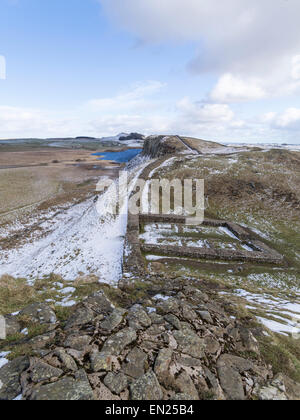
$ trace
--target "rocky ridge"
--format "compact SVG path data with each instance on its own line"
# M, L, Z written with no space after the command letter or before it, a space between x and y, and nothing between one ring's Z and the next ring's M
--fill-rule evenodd
M152 159L161 157L169 154L173 154L181 152L187 149L185 145L175 136L165 136L161 135L159 136L150 136L145 139L142 154L144 156L150 157Z
M114 302L102 291L96 292L74 307L68 319L58 323L51 308L38 304L25 308L24 312L34 320L42 313L38 321L46 324L47 332L28 341L30 352L9 362L0 369L0 399L53 400L187 400L212 399L216 400L277 399L288 400L300 397L300 386L284 375L273 376L272 368L263 362L256 337L257 331L252 331L228 313L225 306L217 300L215 291L208 285L196 283L189 279L147 275L144 279L131 279L125 276L120 282ZM132 295L140 289L144 291L140 298Z

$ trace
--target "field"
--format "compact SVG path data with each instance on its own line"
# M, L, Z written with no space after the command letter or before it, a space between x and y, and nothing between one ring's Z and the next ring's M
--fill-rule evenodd
M0 151L0 224L14 219L25 213L32 212L33 209L48 202L49 206L56 202L67 202L73 194L76 196L86 193L88 183L90 186L89 190L94 189L99 176L105 175L110 176L115 176L114 164L104 161L100 161L88 151L79 149L74 150L43 147L38 149L18 150L13 146L11 151Z

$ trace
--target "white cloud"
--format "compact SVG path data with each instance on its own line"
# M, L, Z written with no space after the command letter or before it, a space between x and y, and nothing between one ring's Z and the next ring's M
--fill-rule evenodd
M124 131L139 131L147 133L151 133L167 131L169 127L169 118L166 113L163 99L157 100L156 96L166 85L157 81L138 82L129 89L106 98L99 98L88 101L78 108L64 111L67 117L63 118L55 112L50 111L17 107L0 106L0 138L25 137L63 137L83 135L101 136L114 134Z
M221 72L226 72L267 75L278 71L278 66L290 65L291 57L300 53L300 27L299 23L300 9L300 0L228 0L224 1L216 0L118 0L99 0L107 14L120 26L131 32L141 39L146 42L183 41L195 41L199 43L199 54L194 60L192 66L194 70L200 72L214 70Z
M218 78L215 86L207 97L210 102L229 104L293 95L300 91L300 0L294 0L192 0L99 0L109 17L120 27L132 33L145 43L175 42L179 43L192 41L196 45L194 57L191 57L188 67L191 71L202 74L203 78L207 74Z
M121 131L141 131L144 133L160 132L168 128L168 118L165 107L165 101L159 95L166 85L158 81L138 82L126 90L110 97L94 99L87 102L84 108L88 113L94 127L99 133L114 134Z
M0 138L15 138L38 137L66 136L78 133L81 127L81 122L73 113L73 116L68 118L62 118L55 113L45 110L7 106L0 106Z
M192 135L201 137L205 136L217 140L222 140L228 129L237 129L243 127L243 122L235 118L234 113L227 104L199 104L188 98L184 98L177 103L175 107L170 106L169 102L165 107L162 101L154 102L150 94L148 98L142 96L140 88L138 88L139 93L134 89L135 94L123 93L120 104L120 95L94 101L90 101L78 109L68 111L70 117L61 119L59 115L48 111L4 106L0 107L0 138L31 137L63 137L83 135L101 136L114 134L121 132L139 131L146 134L170 134L175 133ZM132 101L130 107L126 109L126 100L130 97ZM143 102L144 108L140 106Z
M291 75L294 80L299 80L300 78L300 55L297 55L292 58L292 68Z
M82 134L96 136L115 134L121 131L132 131L139 130L143 131L153 126L153 130L158 129L165 126L162 113L162 104L158 104L155 100L155 95L161 91L165 85L157 81L148 81L143 83L137 83L128 90L110 97L91 100L76 109L66 110L64 119L56 112L45 110L6 106L0 106L0 138L25 137L60 137L77 136Z
M51 111L16 107L0 106L0 137L4 138L21 137L62 137L84 135L100 136L111 135L124 131L139 131L146 134L170 134L174 133L183 134L219 141L270 141L278 138L282 141L293 140L292 136L295 131L300 129L300 108L289 108L281 113L269 112L259 118L241 119L227 103L206 103L196 102L188 97L184 97L173 106L171 101L164 102L161 97L154 96L165 86L158 83L148 83L140 83L131 89L120 94L113 95L109 98L105 98L89 101L76 109L70 110L65 114L70 116L62 119L60 115Z
M139 110L146 105L149 105L149 98L158 93L165 87L165 84L158 81L148 81L143 83L138 83L131 87L129 90L122 92L110 97L90 100L87 105L94 111L109 112L119 110L127 110L137 109Z
M234 117L234 113L233 112L228 105L220 104L207 104L203 105L192 102L187 96L177 103L177 108L180 113L184 115L187 119L192 120L196 123L206 123L227 122L232 121Z
M237 118L235 114L228 104L204 104L193 102L190 98L186 97L177 103L177 113L173 115L169 125L172 132L176 132L180 134L187 134L202 138L207 138L219 141L229 139L232 141L236 139L232 133L242 132L246 127L246 122Z
M37 127L43 128L46 122L38 110L29 109L17 107L5 106L0 106L0 122L1 130L0 134L2 138L3 137L12 133L20 132L27 129L30 125L33 133Z
M296 129L300 129L300 109L294 108L289 108L277 117L275 123L278 127L283 128Z
M266 114L262 116L262 121L270 124L271 127L277 129L292 130L300 130L300 109L298 108L291 107L280 113L271 112Z
M273 122L276 117L277 114L274 112L268 112L263 115L262 115L261 119L260 119L262 123L269 123Z
M266 92L262 86L260 80L254 79L253 78L247 79L243 79L230 73L226 73L220 78L215 87L211 92L210 97L213 101L225 103L230 103L248 101L256 100L264 98L266 96Z

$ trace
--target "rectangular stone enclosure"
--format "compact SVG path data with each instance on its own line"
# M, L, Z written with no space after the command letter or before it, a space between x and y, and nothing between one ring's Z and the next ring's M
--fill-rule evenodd
M253 263L279 265L283 263L283 256L263 242L260 237L249 229L235 223L222 220L210 219L205 219L202 225L188 225L186 217L173 215L157 215L149 214L133 215L129 214L123 265L124 272L136 272L145 271L146 261L142 254L152 254L168 258L182 258L194 260L226 261L249 262Z

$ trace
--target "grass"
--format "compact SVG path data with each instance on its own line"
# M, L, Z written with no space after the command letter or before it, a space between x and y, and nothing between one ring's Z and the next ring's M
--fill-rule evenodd
M297 382L300 382L300 340L295 340L284 336L274 335L272 339L268 338L259 339L260 348L262 356L266 362L272 365L273 369L275 375L282 372Z
M69 299L78 302L98 291L103 290L112 300L116 305L122 298L122 292L107 285L96 281L96 277L90 276L91 283L86 283L80 281L76 282L67 282L60 276L52 273L48 276L38 279L30 286L25 279L16 279L10 276L5 275L0 278L0 314L10 314L21 310L32 303L45 303L55 309L58 319L64 321L72 311L72 307L63 307L58 304L67 296L61 292L63 288L70 287L74 288L74 292L69 295ZM25 318L18 318L24 328L31 327Z
M55 177L50 175L48 168L16 168L12 169L1 169L0 186L0 193L1 199L0 210L0 214L14 210L43 201L50 197L52 195L58 192L59 183Z
M73 309L72 307L67 307L57 306L56 304L55 309L55 313L58 321L62 323L66 322L68 318L69 318L72 313Z
M0 351L9 351L8 360L12 360L17 357L22 356L28 355L33 355L33 351L31 346L28 341L33 338L42 335L48 331L48 326L37 323L33 323L21 317L18 318L23 328L27 328L28 332L26 336L24 334L18 333L12 335L3 340L0 341Z
M5 275L0 278L0 314L7 314L15 312L36 301L37 296L36 291L32 287L28 285L26 279L15 279L12 277Z
M15 345L11 347L7 347L5 350L10 352L8 356L6 356L7 359L11 361L15 359L16 358L26 356L33 356L35 355L33 350L31 346L29 344L25 343L21 343L19 344L15 344Z
M93 283L89 284L85 284L77 286L73 286L77 289L76 290L73 294L73 297L75 297L81 300L96 292L100 290L101 290L102 287L101 287L100 283Z
M10 314L21 310L32 303L42 303L44 302L50 305L52 304L47 302L50 300L54 302L59 301L66 296L60 293L61 288L60 283L65 287L69 286L73 286L73 284L69 282L65 282L61 277L51 273L50 276L46 276L41 279L37 279L32 285L29 285L26 279L15 278L7 275L0 277L0 314ZM75 294L75 297L81 298L81 293Z

